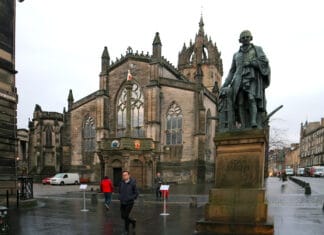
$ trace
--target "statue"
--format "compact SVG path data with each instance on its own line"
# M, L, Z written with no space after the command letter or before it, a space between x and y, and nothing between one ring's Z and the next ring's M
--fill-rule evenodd
M251 32L245 29L240 35L239 42L242 44L238 52L234 53L232 64L228 75L220 91L218 108L219 110L220 130L239 128L243 129L250 128L262 128L265 126L264 122L266 118L266 106L265 89L270 85L270 70L269 63L261 47L253 45L251 42L253 38Z

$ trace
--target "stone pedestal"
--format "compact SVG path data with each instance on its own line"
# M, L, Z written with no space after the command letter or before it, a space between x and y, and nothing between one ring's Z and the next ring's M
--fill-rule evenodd
M267 211L267 205L265 197L264 178L264 169L267 139L267 134L265 130L254 129L244 131L234 132L218 133L215 138L216 148L216 180L215 188L210 190L209 201L205 207L205 218L197 222L196 227L197 234L220 234L225 235L229 234L244 235L251 235L255 234L262 235L273 235L273 224L268 220Z

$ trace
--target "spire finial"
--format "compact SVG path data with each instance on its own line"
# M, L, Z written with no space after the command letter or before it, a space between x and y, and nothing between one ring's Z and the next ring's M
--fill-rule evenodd
M108 68L110 64L110 58L109 53L107 47L108 46L105 46L102 54L101 61L101 72L105 72L107 70L107 66Z
M161 58L162 54L162 44L160 39L159 32L156 32L152 45L153 46L152 55L155 58Z
M68 101L68 109L69 111L72 107L72 105L74 101L72 89L69 90Z
M108 46L105 46L102 54L102 58L105 58L110 59L109 53L107 47Z
M197 34L204 36L204 27L203 16L201 12L201 15L199 23L199 33Z

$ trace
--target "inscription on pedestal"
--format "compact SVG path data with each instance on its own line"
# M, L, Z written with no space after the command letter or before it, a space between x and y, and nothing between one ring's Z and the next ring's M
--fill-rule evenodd
M260 164L259 157L255 156L228 156L224 157L220 157L218 160L218 165L216 175L216 188L223 187L234 187L253 188L260 187L260 183L258 181L260 174Z

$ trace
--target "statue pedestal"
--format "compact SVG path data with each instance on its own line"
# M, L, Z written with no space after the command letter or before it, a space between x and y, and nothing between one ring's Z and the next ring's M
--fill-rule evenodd
M244 235L251 235L255 234L262 235L273 235L273 224L268 220L267 211L267 204L265 199L264 176L264 169L267 139L267 135L265 130L253 129L235 132L218 133L215 138L216 148L216 181L215 188L210 190L209 201L205 207L205 218L196 222L196 228L197 234L220 234L225 235L229 234Z

